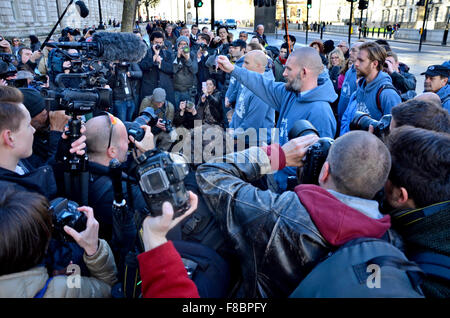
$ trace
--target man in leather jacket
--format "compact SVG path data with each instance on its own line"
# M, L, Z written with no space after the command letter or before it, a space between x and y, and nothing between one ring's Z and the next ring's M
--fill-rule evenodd
M251 184L259 179L265 174L272 173L286 166L302 166L302 159L310 146L318 140L315 136L303 136L291 140L282 146L275 144L261 148L255 147L214 160L197 168L197 181L205 200L218 221L222 230L234 246L241 263L243 283L237 297L287 297L316 264L326 255L348 241L361 237L382 238L390 227L390 217L381 215L376 201L372 200L376 193L383 187L389 173L391 161L388 149L378 138L366 132L360 131L353 131L337 139L331 147L320 174L319 181L320 186L303 184L296 187L295 192L287 191L281 194L261 190Z

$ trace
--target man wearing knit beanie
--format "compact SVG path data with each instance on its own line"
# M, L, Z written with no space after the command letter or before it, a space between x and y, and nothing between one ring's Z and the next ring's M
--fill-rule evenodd
M181 101L189 100L193 100L196 94L196 84L197 82L196 75L198 71L198 62L195 54L190 51L189 44L190 42L188 37L184 36L179 36L176 42L177 52L177 56L173 63L174 67L174 79L175 107L178 108Z
M65 111L48 111L44 99L37 90L30 88L19 88L23 95L23 103L29 112L31 119L31 124L36 130L33 143L33 153L31 157L21 160L27 169L31 171L47 164L48 160L56 153L57 147L63 131L69 117L65 115Z

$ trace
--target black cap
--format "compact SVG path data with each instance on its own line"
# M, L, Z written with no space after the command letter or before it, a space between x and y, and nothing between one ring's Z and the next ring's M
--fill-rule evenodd
M421 73L421 75L427 75L432 77L437 76L449 77L450 69L447 67L443 65L431 65L433 66L429 66L425 72Z
M30 88L19 88L22 93L24 98L23 103L29 112L32 119L34 117L43 111L46 107L44 99L38 91L34 89Z
M230 45L230 46L237 47L246 48L247 45L245 41L238 39L236 40L234 40Z

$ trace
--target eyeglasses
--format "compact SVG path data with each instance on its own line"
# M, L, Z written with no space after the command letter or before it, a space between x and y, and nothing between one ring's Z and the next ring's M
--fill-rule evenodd
M114 125L116 125L117 121L116 117L115 117L111 114L107 112L101 112L101 114L107 116L109 123L110 131L109 135L109 139L107 149L109 149L111 145L112 135Z

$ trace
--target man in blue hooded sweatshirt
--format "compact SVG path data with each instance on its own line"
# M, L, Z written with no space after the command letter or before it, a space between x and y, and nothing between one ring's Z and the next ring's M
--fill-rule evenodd
M448 82L448 79L450 75L450 69L444 64L442 65L435 65L429 66L425 72L421 73L421 75L425 75L424 88L424 92L433 92L437 94L441 99L442 107L450 113L450 86Z
M337 97L330 79L324 70L321 58L314 48L304 47L295 50L288 58L283 75L286 79L286 84L267 79L263 75L232 65L226 56L218 56L218 64L221 69L233 76L263 101L280 113L276 127L279 129L279 144L283 145L288 142L288 133L296 121L302 119L310 121L318 131L320 136L334 138L336 131L336 121L330 105ZM286 190L288 176L296 176L295 169L286 168L276 173L275 178L281 190Z
M357 106L356 110L369 114L373 119L378 120L384 115L390 114L392 107L401 103L401 98L395 89L391 89L387 87L381 91L378 99L377 96L382 85L387 85L393 88L392 79L388 74L382 71L387 56L385 49L375 42L366 42L361 45L355 65L358 77L364 77L358 83L355 98ZM379 104L377 101L379 98Z
M349 55L350 62L351 60L352 65L347 71L345 75L344 81L342 85L340 96L338 104L338 119L341 120L344 113L348 105L350 100L350 96L356 91L357 87L357 79L356 70L354 64L357 58L359 52L359 48L364 42L357 42L352 45Z
M256 134L257 140L252 141L249 139L250 145L255 146L260 144L260 140L270 145L271 137L271 130L274 126L275 120L275 110L256 96L247 88L243 86L237 99L235 109L230 125L233 130L233 134L238 137L246 132L250 128L256 129ZM269 79L274 80L273 72L264 72L267 64L267 56L261 51L255 50L246 54L243 67L248 70L262 74ZM259 136L259 128L264 128L268 131L264 135ZM251 133L247 135L251 137Z

